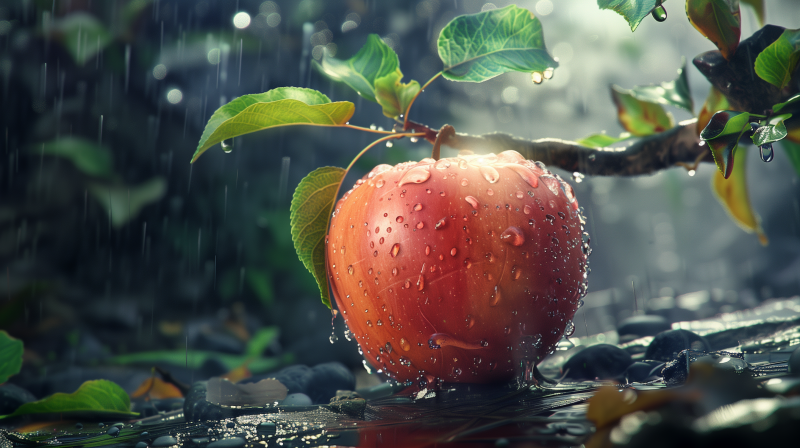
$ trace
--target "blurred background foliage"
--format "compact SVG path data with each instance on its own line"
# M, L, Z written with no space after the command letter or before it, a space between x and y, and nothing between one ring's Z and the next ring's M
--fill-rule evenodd
M34 392L76 389L52 379L51 371L134 361L125 354L158 352L136 363L160 363L166 350L177 360L188 350L245 355L252 337L259 333L258 356L273 360L264 370L287 362L316 363L338 359L354 369L362 364L354 343L329 344L332 316L319 303L315 282L296 257L289 230L289 199L300 178L320 165L344 166L372 137L352 130L287 128L235 138L230 154L214 149L195 165L188 163L209 116L216 108L238 96L284 86L312 87L335 99L357 104L353 124L392 127L391 121L345 86L329 81L311 68L324 52L344 59L355 53L374 32L398 53L406 79L427 80L442 68L435 51L438 33L454 16L508 5L510 1L446 0L396 1L356 0L253 1L249 0L14 0L0 5L0 132L0 269L0 328L25 341L25 371L17 380ZM588 218L594 251L591 258L590 293L577 318L576 336L606 331L639 308L675 321L751 307L766 299L795 295L800 289L800 212L798 179L787 159L761 164L752 146L748 151L752 201L773 244L763 248L728 219L708 188L715 166L706 163L692 176L678 168L639 178L587 178L573 186ZM542 20L547 48L561 63L552 80L535 86L525 74L508 74L480 84L437 81L418 98L413 119L437 129L446 122L473 134L501 131L528 138L556 137L574 140L603 130L614 136L621 132L607 86L613 83L627 88L673 80L682 60L715 48L684 19L681 2L664 4L672 16L663 24L646 18L634 34L614 12L598 10L595 0L532 0L514 2L533 11ZM429 155L429 144L401 141L388 148L376 148L359 161L347 185L377 164L416 160ZM767 4L767 23L796 28L796 1L780 0ZM208 357L177 371L187 379L230 371L231 364ZM709 83L690 65L688 77L695 105L704 103ZM743 8L743 39L761 27L750 9ZM670 108L677 121L690 118L689 112ZM117 379L129 391L141 380ZM265 344L260 328L274 328Z

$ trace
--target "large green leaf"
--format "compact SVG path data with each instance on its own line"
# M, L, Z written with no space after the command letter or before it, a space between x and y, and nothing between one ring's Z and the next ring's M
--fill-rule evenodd
M770 124L767 124L760 127L753 133L752 138L753 141L756 146L761 146L768 143L772 143L784 139L788 134L788 132L783 121L791 117L791 114L787 114L780 116L770 118Z
M782 89L788 85L797 66L800 59L800 29L796 30L792 30L786 29L779 38L764 49L757 57L755 63L755 70L757 75L764 80Z
M626 132L619 135L619 137L614 137L604 133L590 135L576 141L579 145L594 148L600 148L607 147L618 142L623 141L632 137L631 134Z
M392 48L385 44L377 34L370 34L365 45L352 57L346 60L341 60L325 56L320 64L315 63L315 66L332 79L343 82L356 91L359 95L371 101L377 102L375 90L375 81L394 72L399 69L399 61L397 55Z
M772 109L774 113L778 113L786 107L796 103L800 103L800 94L798 94L788 99L787 101L773 105Z
M463 15L455 18L442 29L438 39L438 53L444 65L443 76L453 81L481 82L510 71L540 73L558 66L557 62L548 54L545 45L541 23L530 11L511 5L504 8L491 10L471 15Z
M742 156L728 177L717 171L712 179L712 191L736 224L749 233L756 233L761 245L767 245L768 240L762 229L759 217L752 208L748 195L745 166L746 158Z
M659 0L597 0L599 9L607 9L612 10L623 16L634 32L640 23L655 7L661 3Z
M630 91L621 88L617 86L612 86L611 90L612 94L612 98L617 108L618 114L618 118L625 130L636 136L645 136L665 131L674 126L674 120L671 114L667 113L660 104L640 100L634 97Z
M159 176L135 186L130 186L115 184L110 185L98 183L88 183L88 190L107 211L114 226L118 228L137 216L143 207L161 199L166 191L167 185L165 179Z
M784 139L781 143L790 162L794 168L797 174L800 175L800 144Z
M10 337L6 331L0 329L0 384L4 383L12 376L16 374L21 370L23 350L23 344L20 340Z
M704 36L713 42L725 58L729 60L735 53L740 40L741 22L739 0L686 0L686 14L693 26Z
M317 91L310 89L290 87L282 87L263 93L242 96L217 109L208 122L192 159L192 163L204 152L213 145L238 136L257 131L275 127L293 125L341 126L347 123L354 113L355 108L352 102L331 102L328 97Z
M653 85L645 86L637 86L630 90L631 95L640 100L653 103L666 104L681 108L693 114L693 102L689 88L686 72L686 62L684 58L682 66L678 71L678 78L672 81L662 83L658 86Z
M114 176L113 168L112 155L108 149L88 140L74 137L64 137L57 140L53 140L39 145L35 145L30 149L34 152L39 151L43 154L63 157L71 161L75 167L85 174L95 177L109 178Z
M726 180L731 175L734 165L734 156L742 134L749 128L750 114L746 112L741 112L725 110L716 112L700 134L700 137L708 143L711 148L715 163Z
M347 171L338 167L322 167L313 171L302 180L294 192L290 208L291 212L290 218L292 238L298 256L305 266L314 276L319 287L322 301L326 306L331 307L325 264L325 241L331 217L330 214L340 185Z
M127 393L117 384L107 380L92 380L84 382L75 392L70 394L62 393L56 393L41 400L24 404L19 407L11 414L0 417L3 418L35 414L84 415L91 415L99 417L128 417L139 415L130 411L130 399Z
M82 65L102 51L112 42L112 36L104 26L101 21L86 12L78 11L56 20L51 29L52 33L56 40L60 41L70 54L78 65Z
M375 80L375 91L377 102L382 106L384 115L394 118L404 114L410 102L417 94L420 90L420 86L418 82L413 80L408 83L401 83L402 73L399 69L396 71Z

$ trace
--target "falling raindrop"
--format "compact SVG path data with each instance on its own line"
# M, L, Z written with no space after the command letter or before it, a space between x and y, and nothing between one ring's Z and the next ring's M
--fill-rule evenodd
M532 82L535 84L540 84L543 82L544 78L542 72L532 72L531 75Z

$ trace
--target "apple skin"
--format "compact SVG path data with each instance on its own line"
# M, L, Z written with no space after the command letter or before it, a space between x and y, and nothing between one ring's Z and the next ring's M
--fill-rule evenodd
M516 151L506 151L497 155L463 155L453 158L377 166L337 202L326 244L326 267L336 304L369 363L401 382L435 381L485 383L510 379L551 352L571 320L586 289L588 241L584 242L584 221L570 185L545 169L544 164L527 161Z

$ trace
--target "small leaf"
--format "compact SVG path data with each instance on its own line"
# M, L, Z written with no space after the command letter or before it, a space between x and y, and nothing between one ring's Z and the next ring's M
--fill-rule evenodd
M780 37L764 49L757 57L755 63L755 70L757 75L764 80L782 89L788 85L797 66L800 59L800 29L796 30L791 30L787 29L782 33Z
M276 340L280 332L279 327L273 326L268 327L264 327L258 330L255 335L251 338L247 345L246 354L251 357L261 357L266 348Z
M623 141L632 137L630 133L621 133L618 138L602 133L599 134L592 134L577 141L578 145L594 148L600 148L607 147L618 142Z
M769 124L759 127L753 134L752 138L753 142L756 146L761 146L767 143L770 143L782 140L786 137L788 133L783 121L783 120L774 125Z
M612 10L623 16L630 26L632 31L635 31L638 26L643 19L650 14L653 9L662 2L658 0L597 0L599 9L607 9Z
M798 94L790 98L786 101L781 103L775 104L772 108L772 109L774 113L778 113L783 109L786 107L796 103L800 102L800 94Z
M377 103L375 92L375 80L390 74L399 69L399 61L396 53L376 34L370 34L365 45L352 57L345 61L325 56L320 64L315 63L315 66L331 79L343 82L356 91L360 96Z
M167 363L178 366L186 366L192 369L198 369L209 360L213 360L225 366L227 370L232 370L240 366L245 362L249 361L248 367L252 372L259 373L274 370L287 362L287 357L282 358L264 357L254 358L247 355L236 355L211 351L197 350L192 350L187 354L185 350L138 352L114 356L106 360L110 363L124 365L152 365L158 363Z
M763 27L765 23L765 11L764 0L740 0L740 2L746 4L752 8L753 8L754 12L759 24L759 26Z
M75 12L55 21L52 26L51 32L55 39L61 42L73 58L77 65L83 66L87 61L106 48L112 41L112 36L99 20L86 12Z
M282 87L263 93L242 96L217 109L209 120L201 137L196 151L192 159L192 163L210 147L225 140L249 133L274 127L293 125L341 126L347 123L354 113L355 106L349 102L330 102L329 98L321 93L311 89L288 87Z
M445 26L438 37L438 53L444 65L443 76L452 81L482 82L509 71L530 72L543 72L549 68L554 68L559 65L546 51L541 23L529 10L510 5L504 8L491 10L475 14L458 16Z
M667 113L661 105L636 99L629 91L616 86L611 86L612 98L617 108L619 121L625 130L636 136L645 136L666 131L674 126L674 120L671 114Z
M400 83L403 76L401 71L398 68L396 71L375 80L375 90L377 102L382 106L384 115L394 119L404 114L410 102L417 94L420 90L420 86L418 82L413 80L408 83Z
M792 141L785 139L780 142L786 153L787 157L794 168L796 173L800 176L800 143Z
M768 240L761 227L759 217L752 209L748 195L745 168L745 157L740 157L740 160L727 179L720 172L716 172L712 180L712 190L717 198L737 225L749 233L756 233L761 244L768 245Z
M712 86L711 87L709 94L703 105L702 109L698 115L698 120L696 126L698 134L706 127L714 113L721 110L725 110L731 108L727 99L716 87Z
M346 173L344 169L337 167L322 167L313 171L302 180L294 192L290 208L291 212L290 218L292 238L298 256L305 266L314 276L319 287L322 301L326 306L331 307L325 263L325 242L331 217L331 213L339 187Z
M0 417L5 418L24 415L39 414L73 414L112 417L122 417L135 416L139 414L130 411L130 399L127 393L116 383L106 380L93 380L84 382L75 392L70 394L62 393L56 393L38 401L23 404L11 414Z
M686 0L686 13L689 20L696 29L715 44L725 59L730 60L736 51L740 40L741 22L739 0Z
M5 330L0 330L0 385L6 382L12 376L16 374L21 370L23 351L23 345L22 341L12 338Z
M114 176L113 168L112 155L110 151L105 147L99 146L89 140L72 137L63 137L58 140L54 140L38 145L31 147L31 152L41 151L42 154L48 155L59 156L70 160L74 166L85 174L96 177L109 178Z
M688 83L686 72L686 60L682 60L682 66L678 71L678 78L672 81L662 83L658 86L653 85L647 86L636 86L629 92L637 99L648 102L675 106L686 110L693 114L693 103Z
M730 176L733 169L735 151L742 135L749 127L750 114L746 112L726 111L716 112L712 117L707 125L700 134L700 137L706 141L710 147L716 164L720 171L726 179Z
M157 400L175 398L183 398L183 395L179 389L173 384L166 382L160 378L152 376L143 381L137 389L131 395L132 398L144 397Z
M158 176L137 186L111 185L96 183L88 183L88 190L107 211L112 222L115 227L120 227L130 220L136 217L145 206L161 199L166 191L167 184L163 177Z

